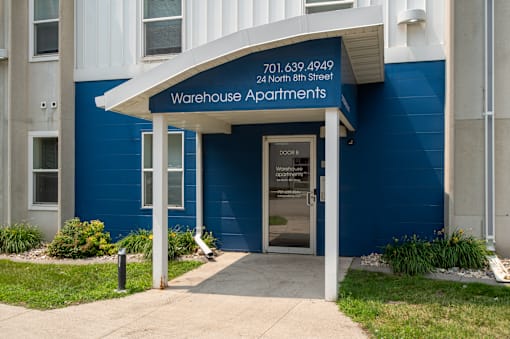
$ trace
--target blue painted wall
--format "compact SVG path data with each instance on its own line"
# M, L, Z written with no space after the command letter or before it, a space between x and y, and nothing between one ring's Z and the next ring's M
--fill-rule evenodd
M394 236L416 233L429 236L443 226L444 84L444 61L385 65L386 77L384 83L358 86L358 130L348 136L354 140L354 145L348 147L346 138L341 140L341 219L340 246L342 255L359 255L378 250ZM94 105L94 97L121 83L120 80L76 83L76 215L84 219L102 219L114 237L140 227L151 227L151 209L141 209L141 132L151 130L151 123L98 109ZM219 238L223 248L229 250L262 251L262 135L317 134L322 123L234 126L232 135L204 135L204 224ZM185 211L170 211L169 224L195 225L195 188L194 133L185 132ZM324 232L324 203L317 204L317 247L319 256L323 254ZM324 140L317 137L317 163L324 159ZM317 178L325 171L318 166Z
M263 135L287 135L298 134L317 135L317 159L324 159L324 140L319 138L320 127L324 123L298 123L296 124L280 124L233 126L232 135L204 135L204 222L208 230L212 231L218 237L223 248L229 250L237 250L262 252L262 167ZM320 175L320 171L317 175L317 183ZM324 228L323 224L318 229ZM323 243L323 238L318 243Z
M431 237L434 231L443 227L444 82L444 61L385 65L386 78L384 83L358 86L358 130L341 141L341 217L340 250L342 255L361 255L376 251L394 237L406 234L419 234ZM233 250L262 251L262 135L309 134L318 134L321 123L301 124L287 124L235 126L231 135L205 135L204 140L205 224L220 240L224 249ZM324 234L324 204L318 203L317 208L317 248L319 256L323 254ZM317 176L324 175L324 170L320 168L320 161L324 159L324 140L318 138L317 149L318 171ZM353 146L346 145L349 138L354 140Z
M152 123L123 115L105 111L95 107L94 98L124 81L76 82L76 200L75 215L83 219L101 219L114 239L140 227L147 228L152 227L152 209L141 209L141 132L152 131ZM185 132L184 151L185 149L184 166L185 170L184 177L185 190L184 201L185 210L169 210L169 225L195 226L195 133Z
M345 255L359 255L379 250L395 236L418 234L431 237L434 230L443 228L444 154L444 86L445 78L443 61L431 62L389 64L385 66L385 83L358 86L358 129L352 136L355 141L354 146L344 146L342 150L341 183L342 187L341 202L341 253Z

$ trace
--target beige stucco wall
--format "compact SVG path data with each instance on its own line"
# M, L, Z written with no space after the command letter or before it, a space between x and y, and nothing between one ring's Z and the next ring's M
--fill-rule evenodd
M10 45L9 74L9 105L8 109L9 149L9 163L8 179L10 183L10 189L8 193L10 216L9 222L27 221L40 227L47 239L51 238L58 229L57 211L35 211L29 209L28 194L28 132L33 131L59 131L60 105L55 109L49 107L52 101L59 101L59 86L60 82L58 61L34 62L29 62L28 1L11 1L10 17L18 19L11 22L10 32L10 41L14 42ZM46 101L48 106L45 110L40 108L41 101Z
M28 219L27 208L28 204L27 199L27 160L27 124L28 116L27 112L28 106L27 100L28 96L28 82L27 78L28 74L28 57L27 53L28 43L28 27L27 25L28 1L11 1L11 13L10 18L14 17L18 19L13 21L12 20L10 30L10 40L14 42L10 45L9 74L9 109L8 113L9 125L9 175L10 189L8 192L8 196L10 207L10 218L9 222L15 222Z
M8 218L7 211L7 199L6 194L8 189L7 170L7 152L8 148L7 129L8 124L7 117L7 88L8 60L0 61L0 225L6 223ZM9 18L7 14L8 8L7 9L8 2L5 0L0 0L0 49L7 49L8 45L7 33L7 29L9 22Z
M59 43L60 49L59 53L60 57L59 68L59 98L58 98L60 110L59 137L59 163L60 167L59 184L59 204L58 225L63 225L64 221L74 217L75 205L75 187L74 183L75 171L75 116L74 57L74 1L61 1L60 8L60 20Z
M453 106L454 116L453 189L453 214L450 220L450 229L461 226L477 236L484 236L484 176L485 170L484 157L484 122L483 118L484 100L484 1L474 0L454 1L454 47L453 66L454 102ZM510 94L510 23L507 18L510 13L510 2L505 0L495 0L495 131L496 229L496 249L501 255L510 256Z

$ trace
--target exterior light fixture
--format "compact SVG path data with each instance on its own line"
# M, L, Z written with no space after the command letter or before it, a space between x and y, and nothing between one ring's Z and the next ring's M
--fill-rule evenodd
M426 21L426 14L425 10L421 9L408 9L403 11L398 14L398 24L412 24L424 22Z
M8 57L7 50L5 49L0 49L0 61L8 59Z

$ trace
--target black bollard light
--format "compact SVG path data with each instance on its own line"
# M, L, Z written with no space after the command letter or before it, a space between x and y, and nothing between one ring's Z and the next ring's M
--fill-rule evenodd
M126 250L125 248L121 248L118 252L118 287L116 291L116 292L121 293L125 293L126 291L125 287L126 283Z

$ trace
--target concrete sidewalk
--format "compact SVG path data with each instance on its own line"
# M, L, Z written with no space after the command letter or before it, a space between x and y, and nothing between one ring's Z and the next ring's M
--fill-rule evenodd
M167 290L152 290L123 298L92 303L48 311L39 311L0 304L0 337L14 338L180 338L366 338L365 334L358 325L338 311L336 304L322 300L324 293L324 257L290 255L231 253L225 253L214 262L209 263L172 281ZM343 277L351 262L349 258L342 258L340 265Z

